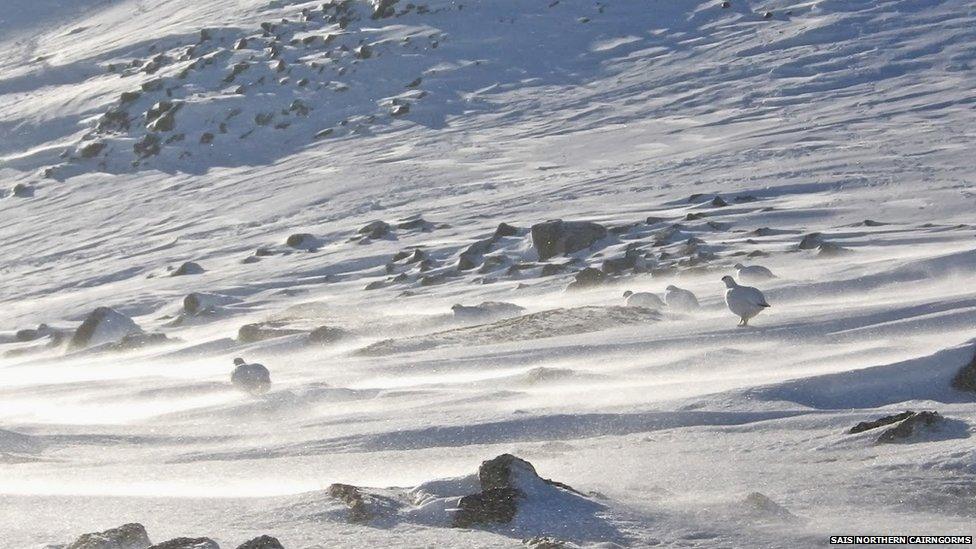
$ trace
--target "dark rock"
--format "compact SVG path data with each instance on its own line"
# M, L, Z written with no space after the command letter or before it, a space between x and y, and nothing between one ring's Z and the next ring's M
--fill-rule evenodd
M172 539L150 547L147 549L220 549L219 545L210 538L190 538L182 537Z
M711 205L715 207L723 207L728 206L728 203L719 196L717 196L711 201Z
M161 149L161 141L158 135L151 133L147 133L143 138L134 144L133 149L134 153L140 158L146 158L151 156L158 155Z
M501 256L496 255L492 256L487 256L478 271L479 273L484 274L494 271L506 265L509 260L506 256ZM535 264L521 264L517 265L513 265L509 270L509 275L525 269L537 267Z
M684 219L687 221L699 220L705 218L706 214L702 212L691 212L686 215Z
M819 247L823 242L822 234L818 232L810 233L804 236L798 246L800 250L813 249Z
M381 220L376 220L359 229L358 233L366 236L372 239L379 239L389 235L392 229L391 225Z
M493 236L496 240L503 237L512 237L518 235L519 229L513 226L506 223L500 223L497 228Z
M410 108L409 104L405 104L393 105L390 112L391 116L402 116L407 114L410 112Z
M754 196L750 195L741 195L734 198L735 203L743 203L754 202L758 200L758 198Z
M477 241L468 246L459 256L458 270L462 271L472 269L478 266L482 256L491 250L495 242L494 238Z
M371 47L365 44L364 44L357 47L353 50L356 57L360 59L368 59L373 56L373 51Z
M523 539L522 543L530 549L569 549L570 545L566 542L550 536L538 536L533 538Z
M491 320L521 315L526 310L522 307L511 303L491 301L487 301L474 306L466 306L459 304L452 305L452 310L455 318L466 320Z
M374 281L367 284L364 288L364 290L373 290L380 289L386 286L386 281Z
M575 281L569 285L568 289L573 290L589 288L601 285L607 280L607 275L602 271L596 268L588 267L578 272L575 277Z
M438 284L445 282L447 278L446 274L442 273L440 274L432 275L428 275L421 278L419 282L421 286L430 286Z
M163 86L163 80L158 78L146 82L141 85L142 92L153 92L162 90Z
M770 19L773 17L773 13L770 11L766 11L765 13L764 11L763 18L766 19Z
M976 392L976 355L974 355L973 359L958 372L951 381L951 386L956 389L964 391Z
M119 341L108 346L107 350L114 351L129 351L157 345L164 344L171 341L165 334L159 333L133 333L124 336Z
M847 432L850 434L856 434L879 427L892 424L897 423L915 415L915 411L906 411L901 413L883 417L877 420L859 423L853 427Z
M458 503L458 510L454 517L453 526L460 528L469 528L475 525L497 523L510 523L514 518L517 511L517 500L519 493L515 488L496 488L484 490L480 493L463 496Z
M866 219L860 224L867 227L875 227L884 226L888 224L886 223L880 222L869 219Z
M232 373L231 378L231 383L238 389L253 395L258 395L266 393L270 389L271 381L269 370L261 364L255 363L247 363L241 358L234 358L235 368Z
M254 120L255 124L259 126L265 126L271 123L274 117L274 113L260 113L254 116Z
M82 158L88 159L93 158L101 153L105 149L107 145L103 142L98 141L96 142L88 143L79 149L79 153Z
M332 344L342 340L349 336L349 332L340 328L325 326L321 326L310 332L308 339L309 343L314 344L323 345Z
M144 526L137 523L130 523L101 532L84 534L65 547L65 549L147 549L151 544Z
M373 514L369 509L359 489L355 486L337 483L329 486L328 491L330 496L343 502L348 506L350 510L348 518L349 522L356 523L362 523L367 522L373 518Z
M109 307L99 307L89 314L74 334L69 343L69 350L82 349L108 343L118 342L127 335L143 333L140 327L129 317Z
M318 132L314 135L314 139L321 139L329 136L333 134L335 129L331 128L327 128Z
M373 13L371 15L371 19L378 19L390 17L395 14L395 6L399 0L372 0Z
M233 49L236 50L246 49L248 45L248 41L247 38L241 38L234 44Z
M23 329L16 332L14 337L17 342L27 342L36 340L49 335L52 335L54 332L47 324L41 324L35 329Z
M109 109L106 113L101 116L96 124L96 131L103 133L120 133L129 130L131 123L128 113L124 110L119 108ZM95 151L92 156L96 155L101 151Z
M242 343L251 343L263 341L276 338L304 333L300 330L291 328L284 328L282 323L272 322L266 323L255 323L243 325L239 330L237 340Z
M607 274L619 274L626 270L635 268L637 256L633 254L630 254L623 257L610 259L605 260L602 265L602 271Z
M205 132L201 135L199 143L204 144L210 144L213 142L214 138L215 137L213 133L207 132Z
M406 85L405 84L405 88L411 89L416 88L420 86L422 82L422 77L418 77Z
M135 91L128 91L126 92L122 92L119 99L120 103L124 104L136 101L141 95L141 92Z
M570 254L590 247L598 241L606 237L608 233L604 226L591 222L565 222L561 220L553 220L533 225L531 229L532 243L538 253L540 262L557 255Z
M278 539L267 535L262 535L262 536L252 539L238 546L237 549L284 549L284 548Z
M297 233L289 236L286 240L286 246L296 249L307 250L309 251L314 250L320 247L322 243L319 239L308 233Z
M566 265L560 264L545 264L541 271L540 276L546 277L564 273L567 269Z
M194 262L185 262L173 271L170 276L176 276L195 275L204 273L206 269Z
M934 426L943 421L943 417L935 411L923 411L914 414L892 427L881 433L877 439L877 443L897 443L913 437L917 433L921 431Z
M411 255L411 252L406 250L402 250L393 255L392 262L397 262L412 256ZM415 250L418 251L420 250Z
M726 0L721 3L721 6L723 9L732 7L731 6L731 2L727 0Z

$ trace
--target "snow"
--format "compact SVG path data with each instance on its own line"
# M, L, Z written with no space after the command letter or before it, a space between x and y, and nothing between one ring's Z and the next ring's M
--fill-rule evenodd
M478 463L507 451L530 461L542 475L603 496L600 512L539 500L537 516L578 521L558 533L583 546L807 547L842 533L971 534L976 463L972 442L976 396L949 388L949 381L976 351L976 265L972 147L976 132L976 10L965 0L734 0L727 10L711 0L585 2L429 1L430 12L354 21L346 29L299 15L322 4L295 1L35 0L0 12L0 275L3 281L0 358L0 530L10 548L69 542L82 534L140 521L156 542L179 536L208 536L229 548L266 533L290 547L511 547L546 524L465 530L422 518L365 525L347 524L323 490L337 481L391 494L427 494L438 510L469 490ZM172 342L128 351L66 354L47 340L13 342L15 331L45 323L67 331L103 305L130 317L147 333L165 332ZM181 105L159 155L137 160L132 145L147 133L141 114L166 95L147 91L126 107L133 116L129 130L93 135L96 122L126 92L161 77ZM598 222L613 230L590 248L550 260L568 270L545 277L526 229L549 219ZM745 329L724 306L722 278L739 262L767 266L778 278L754 283L774 306ZM937 410L948 422L942 432L906 444L875 445L876 433L845 434L852 425L906 410ZM648 254L651 273L629 274L596 289L566 292L574 270L623 256L632 243ZM332 345L309 345L305 333L245 344L235 340L240 326L265 320L306 331L330 325L351 333ZM693 291L700 310L647 312L620 307L623 290L662 294L669 283ZM228 381L234 356L267 365L275 384L257 398L235 391ZM476 323L454 318L451 305L502 301L525 308L524 315ZM283 85L263 50L260 22L281 24L288 82ZM521 231L495 240L474 269L455 273L460 253L490 236L501 221ZM757 520L743 501L758 491L801 520ZM797 245L813 232L851 252L832 257ZM107 69L161 54L171 58L155 74ZM379 219L394 226L383 238L364 238L359 229ZM395 253L421 248L431 263L399 261L387 270ZM196 261L205 272L174 278L166 268ZM97 140L107 145L95 158L80 158L81 147ZM178 73L201 56L214 59L179 80ZM285 245L290 234L312 235L299 250ZM223 81L236 63L251 63L231 84ZM10 196L18 183L33 185L33 196ZM201 312L184 309L190 294L200 295ZM368 60L355 57L362 40L374 50ZM395 102L409 104L409 114L391 116ZM232 49L243 36L261 47ZM304 46L301 37L336 35ZM198 57L177 60L194 43ZM311 110L289 110L296 99Z

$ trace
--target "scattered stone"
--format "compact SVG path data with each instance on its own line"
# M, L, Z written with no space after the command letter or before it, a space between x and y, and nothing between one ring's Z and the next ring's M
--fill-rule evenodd
M402 116L407 114L410 112L410 108L409 104L404 103L402 104L393 105L390 112L392 116Z
M169 540L150 547L147 549L220 549L218 544L210 538L190 538L182 537Z
M766 11L763 15L763 19L770 19L773 17L773 13L770 11Z
M951 386L956 389L964 391L976 392L976 355L974 355L973 359L958 372L951 381Z
M162 90L163 86L163 80L158 78L144 82L141 86L142 92L154 92Z
M200 143L203 144L211 144L213 141L215 137L213 133L208 132L204 132L201 136L200 139Z
M422 77L418 77L406 85L405 84L405 88L410 89L416 88L420 86L422 82Z
M505 223L500 223L496 229L493 238L496 240L503 237L510 237L517 236L520 230L516 227Z
M523 539L522 543L530 549L568 549L577 547L576 545L550 536L538 536L533 538Z
M121 93L119 101L122 104L130 103L135 101L141 97L141 93L137 91L127 91Z
M101 116L96 124L96 131L102 133L125 132L130 128L131 122L128 113L124 110L120 108L114 108L109 110ZM98 151L93 153L97 156Z
M252 343L304 333L302 330L291 328L285 328L283 323L277 322L268 322L264 323L259 323L245 324L239 329L237 338L240 343Z
M442 283L446 281L447 277L445 273L442 273L434 275L428 275L421 278L419 282L422 287L430 286Z
M52 334L55 332L46 324L41 324L35 329L23 329L16 332L14 337L17 342L30 342Z
M541 271L540 276L545 277L552 276L566 272L567 266L563 264L545 264Z
M266 393L270 388L271 382L269 370L261 364L255 363L247 363L241 358L234 358L235 368L232 373L231 380L232 385L243 391L253 395L258 395Z
M331 128L327 128L322 130L321 130L314 135L315 140L316 139L321 139L329 136L333 134L335 129Z
M140 327L129 317L109 307L98 307L86 317L69 342L69 350L77 350L120 341L127 335L143 333Z
M151 545L148 535L144 526L137 523L131 523L100 532L83 534L72 543L66 546L65 549L145 549Z
M458 270L461 271L473 269L478 266L480 260L483 255L491 251L492 247L496 240L492 238L490 239L480 240L475 242L470 245L459 255Z
M161 141L158 135L151 133L147 133L143 138L134 144L133 149L134 153L140 158L149 158L147 157L158 155L161 149Z
M623 257L604 260L601 268L604 273L609 274L619 274L626 270L635 268L637 255L632 253L631 254L627 254Z
M34 196L34 190L33 186L26 184L22 183L18 183L14 185L11 192L13 196L19 198L29 198Z
M728 206L728 203L719 196L717 196L711 201L711 205L715 207L723 207Z
M707 215L702 212L691 212L686 215L684 219L687 221L691 221L703 219Z
M888 224L886 223L880 222L873 220L869 219L865 219L861 224L864 226L869 227L875 227L884 226Z
M576 274L574 282L571 283L567 289L574 290L589 288L601 285L607 281L607 275L602 271L595 268L589 267L580 271Z
M373 518L373 514L369 509L365 502L362 494L358 488L351 485L335 483L329 486L328 491L330 496L343 502L350 508L348 521L352 523L364 523Z
M395 15L395 6L399 0L371 0L373 11L370 18L377 19L386 18Z
M193 262L185 262L173 271L170 276L176 276L195 275L204 273L205 269L197 263Z
M931 428L945 420L941 415L934 411L923 411L914 414L906 418L896 425L882 432L877 439L877 443L898 443L910 438L922 431Z
M262 536L252 539L238 546L237 549L284 549L284 548L278 539L267 535L262 535Z
M307 116L311 110L304 102L299 99L295 99L291 104L288 110L300 116Z
M731 6L731 2L727 0L726 0L721 3L721 7L724 9L732 7Z
M543 261L555 256L573 253L590 247L598 241L606 237L608 233L605 227L599 224L591 222L566 222L557 219L533 225L531 229L531 234L533 245L538 252L539 260Z
M239 50L246 49L248 45L248 39L246 38L240 38L233 46L234 50Z
M328 326L321 326L309 333L308 342L312 344L323 345L333 344L347 338L350 334L344 329Z
M373 51L371 47L365 44L363 44L353 49L353 51L355 56L359 59L368 59L373 56Z

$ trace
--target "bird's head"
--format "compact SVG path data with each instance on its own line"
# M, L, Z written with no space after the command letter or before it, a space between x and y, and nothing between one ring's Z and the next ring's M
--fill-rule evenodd
M243 358L238 358L240 357L236 358L233 361L235 365L242 365L246 363Z
M733 266L735 270L743 269L745 266L741 263L737 263Z
M623 297L626 298L631 297L629 296L633 295L633 292L628 290L623 293Z
M734 279L733 277L726 275L727 276L723 276L721 280L724 282L727 288L734 288L737 284Z
M667 291L671 291L679 289L676 286L672 285L668 285L666 288Z

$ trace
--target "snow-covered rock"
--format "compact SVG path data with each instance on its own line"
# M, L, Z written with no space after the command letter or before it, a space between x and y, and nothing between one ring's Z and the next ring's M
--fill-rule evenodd
M142 333L142 329L129 317L109 307L99 307L87 316L81 325L76 331L69 342L69 350L75 350L89 348L108 343L116 343L121 341L125 336Z

